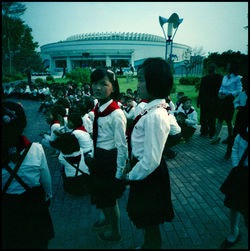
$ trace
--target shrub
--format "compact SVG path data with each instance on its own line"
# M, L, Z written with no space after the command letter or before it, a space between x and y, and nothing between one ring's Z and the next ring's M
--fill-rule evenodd
M14 74L5 74L5 75L2 80L2 81L7 83L8 82L13 82L19 80L21 80L25 78L21 73L18 73Z
M46 76L46 81L50 81L54 82L54 77L52 76Z
M70 72L71 73L66 73L66 77L71 80L77 83L90 83L90 79L91 71L90 69L86 67L84 68L77 67Z
M3 84L4 83L8 83L12 81L12 78L8 76L4 76L2 79Z
M43 83L43 79L41 78L36 78L35 81L35 83L39 83L37 84L42 83Z
M195 77L191 76L190 76L188 77L181 77L179 81L180 84L183 85L196 85L202 80L200 79L202 78L198 77L193 76Z

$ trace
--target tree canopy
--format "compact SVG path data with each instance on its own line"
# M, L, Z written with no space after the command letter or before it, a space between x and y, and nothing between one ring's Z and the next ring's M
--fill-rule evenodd
M2 70L3 74L10 73L23 72L28 67L32 66L33 70L37 71L41 71L43 68L41 59L39 55L35 50L38 46L38 42L33 42L32 29L26 24L21 20L20 16L25 12L26 8L23 3L15 2L2 2Z

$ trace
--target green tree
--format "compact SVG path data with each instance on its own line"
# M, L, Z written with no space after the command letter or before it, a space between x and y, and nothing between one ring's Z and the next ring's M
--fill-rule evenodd
M9 74L10 73L12 73L12 58L14 54L17 49L17 45L19 41L20 33L22 33L22 29L21 25L24 23L18 18L25 12L26 8L22 3L14 2L2 2L2 28L3 32L2 37L2 57L3 61L2 68L3 71L8 69ZM8 68L7 68L6 64L8 60Z
M223 75L227 73L226 70L226 68L228 63L236 63L238 66L238 73L236 74L242 75L242 76L248 73L248 55L242 53L238 51L237 52L230 50L227 51L220 54L217 52L213 53L209 53L208 57L204 60L204 69L208 68L207 67L207 63L209 62L212 62L216 64L218 68L217 72L223 74Z
M23 3L15 2L2 2L2 70L3 74L7 73L11 74L17 72L22 72L26 67L31 66L37 69L42 69L42 62L40 57L35 50L38 46L38 44L33 42L33 38L31 34L32 29L27 26L19 17L25 12L26 8Z

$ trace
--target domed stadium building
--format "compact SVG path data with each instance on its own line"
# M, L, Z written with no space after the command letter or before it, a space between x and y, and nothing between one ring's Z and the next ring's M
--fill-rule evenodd
M166 48L166 42L164 38L156 35L141 33L131 33L127 32L119 33L105 32L107 33L93 33L81 34L68 37L66 40L41 46L41 56L45 66L47 66L52 74L56 74L56 72L61 71L65 66L68 72L78 66L82 67L87 66L95 67L100 66L114 67L125 66L132 66L136 69L147 57L160 57L165 58ZM181 65L181 61L183 61L183 52L190 47L186 45L175 43L173 43L172 53L175 64L175 68ZM170 52L170 48L168 48L168 52Z

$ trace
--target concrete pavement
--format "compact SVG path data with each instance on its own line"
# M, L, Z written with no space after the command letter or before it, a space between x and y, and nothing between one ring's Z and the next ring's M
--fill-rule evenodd
M226 236L229 230L229 209L223 206L224 195L218 190L232 168L231 164L231 160L225 160L224 156L226 149L226 145L222 144L214 145L210 145L209 139L200 137L198 128L190 142L176 146L174 149L179 154L172 160L167 161L170 174L173 204L175 213L175 217L172 222L161 225L161 230L163 241L162 249L217 249ZM121 219L121 223L122 241L115 243L99 240L96 233L91 230L92 224L96 221L98 213L96 209L90 203L89 197L74 197L64 192L62 186L62 180L60 170L57 159L50 158L47 154L48 164L52 175L53 191L54 196L51 201L50 210L55 230L55 238L50 241L49 249L123 249L134 248L142 244L143 240L143 232L135 228L128 218L126 210L126 205L128 197L128 188L119 200ZM41 131L50 129L46 123L44 114L37 112L39 107L40 103L36 101L24 100L18 100L23 104L28 120L28 124L24 134L32 141L41 141L39 134ZM247 231L242 218L240 225L242 237L239 243L232 248L234 249L248 249L248 240ZM227 130L224 126L221 133L222 140L227 137Z

